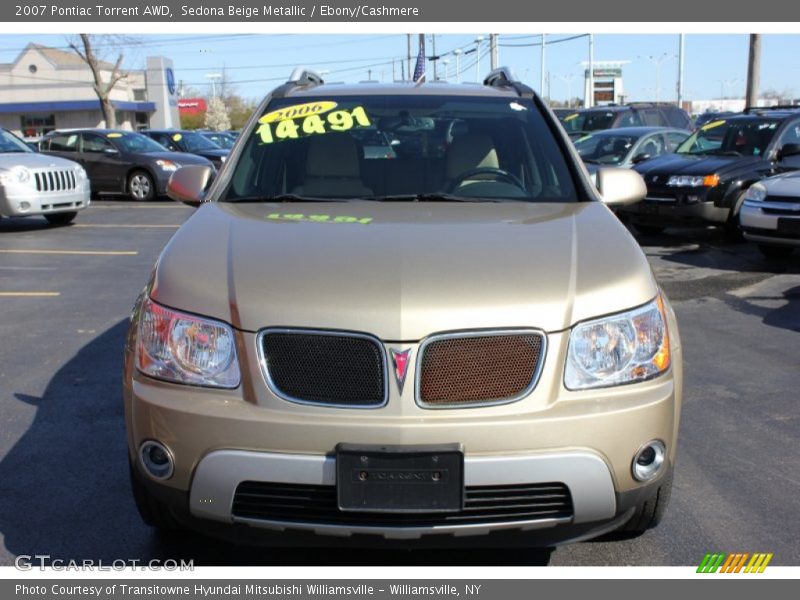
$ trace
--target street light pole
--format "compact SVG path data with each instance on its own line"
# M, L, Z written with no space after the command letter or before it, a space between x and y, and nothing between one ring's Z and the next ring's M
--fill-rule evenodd
M545 77L546 67L545 69L546 61L546 34L542 32L541 37L541 53L540 76L540 93L544 99L545 96Z
M679 36L679 68L677 88L677 100L678 108L682 108L684 92L683 86L684 80L684 50L685 34L681 33Z
M476 83L480 83L480 60L481 44L485 36L478 36L475 41L477 45L476 54Z
M462 52L461 48L457 48L453 51L456 58L456 77L457 83L461 83L460 60L460 56Z
M594 38L593 34L589 34L589 89L584 102L586 108L590 108L594 106Z

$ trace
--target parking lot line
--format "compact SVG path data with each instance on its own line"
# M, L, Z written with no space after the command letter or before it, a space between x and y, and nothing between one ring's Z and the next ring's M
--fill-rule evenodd
M0 297L56 297L60 296L60 292L0 292Z
M133 256L138 255L138 251L95 251L73 250L54 250L32 249L0 249L0 254L44 254L67 255L108 255L112 256L117 255Z
M159 224L73 224L72 228L179 228L181 225Z

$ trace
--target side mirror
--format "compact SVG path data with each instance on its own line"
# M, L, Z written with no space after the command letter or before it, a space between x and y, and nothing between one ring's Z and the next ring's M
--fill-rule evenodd
M800 144L794 143L786 143L779 149L777 157L779 160L791 156L795 156L800 155Z
M171 175L167 185L167 195L172 199L190 206L197 207L203 202L207 188L211 178L211 167L202 165L191 165L180 168Z
M640 153L638 154L632 158L632 164L638 164L645 161L650 159L651 155L647 153Z
M604 202L609 205L623 205L632 204L640 201L645 197L647 190L644 180L639 173L628 169L618 168L602 168L597 170L596 179L596 186L601 195Z
M103 153L107 155L118 155L119 153L118 149L112 148L103 148Z

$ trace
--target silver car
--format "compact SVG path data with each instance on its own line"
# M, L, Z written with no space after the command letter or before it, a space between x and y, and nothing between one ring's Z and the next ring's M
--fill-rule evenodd
M76 163L62 158L37 153L21 140L5 129L0 129L0 217L44 216L51 224L66 224L72 221L78 212L90 204L90 183L84 169Z
M800 247L800 171L791 171L753 184L748 191L740 215L740 222L745 238L758 244L760 250L767 258L781 258L791 255L796 247Z

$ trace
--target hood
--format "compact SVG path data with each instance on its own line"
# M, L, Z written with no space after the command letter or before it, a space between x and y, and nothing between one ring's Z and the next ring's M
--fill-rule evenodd
M182 166L189 165L209 165L209 161L203 157L191 154L180 152L162 151L164 152L157 152L142 154L139 156L153 161L160 160L169 160Z
M80 166L76 162L61 158L57 156L46 154L22 152L18 153L0 153L0 169L9 169L18 166L23 166L30 169L36 169L56 167L59 168L70 168Z
M646 182L651 183L651 176L662 175L707 175L716 173L722 176L741 169L746 169L753 165L762 161L761 157L747 157L679 154L668 154L648 160L633 167L638 172L645 177Z
M229 156L230 151L226 149L218 148L220 149L208 149L199 151L192 153L211 159L218 159Z
M779 196L800 197L800 171L792 171L759 182L766 187L769 194Z
M647 260L636 242L606 206L600 203L403 203L354 202L348 203L239 204L211 203L202 205L169 242L159 260L151 296L166 306L224 320L243 330L255 331L265 327L304 327L368 332L388 341L415 341L435 332L479 328L534 327L550 331L564 330L575 322L641 305L654 297L657 290Z

